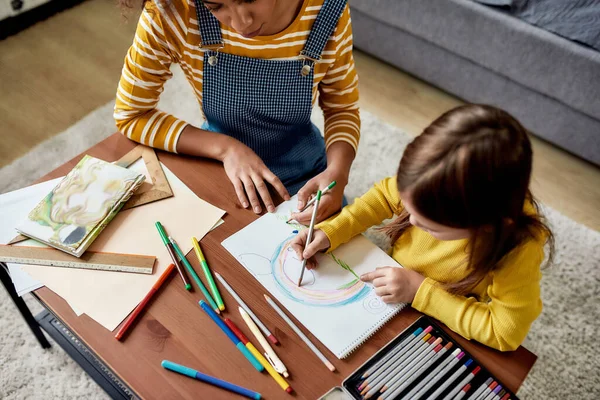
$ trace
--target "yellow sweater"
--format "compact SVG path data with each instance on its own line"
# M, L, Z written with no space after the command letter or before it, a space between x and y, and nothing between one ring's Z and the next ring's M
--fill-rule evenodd
M179 63L196 94L198 101L202 107L203 51L199 48L200 36L194 1L172 0L163 3L164 7L157 6L152 2L147 3L139 21L134 41L127 54L117 92L114 116L118 129L132 140L150 146L174 152L180 135L188 123L155 108L165 81L171 77L170 67L172 63ZM325 118L325 141L327 147L338 141L348 142L356 151L359 142L360 121L358 107L358 79L355 71L352 53L352 33L349 9L347 5L325 48L320 61L315 64L313 88L313 105L319 93L319 105L323 109ZM225 48L221 52L242 56L267 59L296 59L301 51L324 0L304 0L301 11L288 28L278 34L247 39L225 26L220 26Z
M472 290L473 297L453 295L444 290L438 282L456 282L467 276L466 261L467 240L440 241L419 228L411 227L393 244L392 257L404 267L416 271L426 277L413 300L412 307L443 322L451 329L468 339L472 339L502 351L515 350L525 338L533 321L538 317L542 309L540 294L541 266L544 255L543 251L544 243L542 239L529 241L505 256L500 267L489 275ZM354 236L400 212L401 204L395 177L383 180L349 206L345 207L339 215L316 226L327 235L331 243L331 250L348 241Z

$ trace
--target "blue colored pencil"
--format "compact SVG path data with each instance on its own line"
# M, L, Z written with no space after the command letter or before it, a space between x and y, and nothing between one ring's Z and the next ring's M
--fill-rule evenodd
M250 390L225 381L219 379L199 372L195 370L172 362L164 359L161 364L163 368L210 384L255 400L260 400L262 396L258 393Z
M260 363L252 354L248 349L230 329L219 317L213 309L205 302L202 300L198 302L200 306L209 316L221 329L229 338L236 346L238 349L259 372L263 372L264 368Z

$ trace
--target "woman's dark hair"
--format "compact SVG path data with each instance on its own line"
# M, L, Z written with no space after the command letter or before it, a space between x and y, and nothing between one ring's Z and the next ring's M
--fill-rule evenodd
M532 166L532 147L525 128L513 117L501 109L484 105L465 105L450 110L438 118L407 146L399 165L397 177L398 190L405 195L409 193L416 210L425 217L442 225L471 230L473 234L468 253L468 275L459 282L451 282L443 285L450 293L466 295L490 272L496 269L504 256L525 242L545 237L550 246L549 263L552 258L554 250L552 233L543 220L536 202L529 191L529 185ZM404 210L393 222L382 229L395 241L411 226L408 212ZM525 203L533 205L533 212L524 212Z

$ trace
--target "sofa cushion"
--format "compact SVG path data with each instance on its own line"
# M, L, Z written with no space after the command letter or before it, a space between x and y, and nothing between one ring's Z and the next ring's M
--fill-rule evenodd
M518 83L558 101L596 119L600 119L600 53L548 32L486 6L467 0L350 0L350 5L373 18L433 43Z

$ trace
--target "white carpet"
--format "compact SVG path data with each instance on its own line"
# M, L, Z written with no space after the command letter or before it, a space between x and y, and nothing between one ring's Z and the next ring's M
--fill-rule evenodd
M555 265L544 272L543 285L544 312L534 324L524 345L540 358L518 394L522 399L600 399L600 348L596 335L600 327L600 234L565 217L552 209L546 208L546 212L556 236L557 250ZM73 398L98 399L107 398L106 394L55 344L51 350L42 350L22 319L4 289L0 289L0 399L69 399ZM112 118L112 104L107 104L89 115L63 133L49 140L12 164L0 170L0 193L25 186L114 132L115 128ZM346 194L351 198L360 195L379 179L395 173L400 156L410 137L398 129L384 123L371 114L362 111L363 135ZM169 82L161 98L161 108L196 124L201 121L197 103L183 75L176 69L174 78ZM41 307L28 295L26 300L37 313Z

